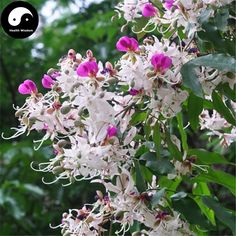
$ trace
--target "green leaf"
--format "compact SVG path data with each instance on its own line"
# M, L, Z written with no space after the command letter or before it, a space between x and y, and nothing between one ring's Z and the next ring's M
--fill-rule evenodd
M149 148L143 145L139 147L135 154L135 156L136 158L141 156L145 153L149 151Z
M231 175L222 171L209 169L207 173L203 173L197 177L193 178L192 181L195 182L211 182L219 184L229 189L232 193L232 194L236 195L235 180L234 176Z
M188 100L188 114L190 125L193 130L197 130L197 129L199 125L199 116L201 113L203 109L203 99L199 98L201 97L196 96L192 93L191 93Z
M236 120L232 113L231 112L224 103L222 99L219 94L215 91L213 91L212 96L213 104L216 111L224 117L227 121L235 126L236 126Z
M161 153L161 138L160 125L158 121L156 121L153 131L153 140L155 144L156 149L157 157L160 157Z
M140 160L142 160L146 161L146 167L147 167L155 174L166 174L173 173L174 169L174 166L167 157L163 157L157 158L155 152L146 152L148 153L144 153L140 158Z
M35 185L31 184L23 184L22 186L24 190L26 190L36 195L42 196L44 195L44 191L39 187Z
M199 161L204 164L225 164L229 163L224 157L217 153L213 152L209 152L205 150L201 149L189 149L188 151L188 155L192 155L197 156L197 162Z
M231 230L234 235L236 232L235 224L236 220L235 214L231 211L230 210L223 207L219 202L212 198L208 196L204 196L203 198L202 196L202 201L204 204L215 212L215 216L224 224L228 226Z
M212 225L216 225L215 218L215 216L214 211L210 209L204 205L200 196L195 196L197 197L194 197L195 202L196 202L202 211L206 216L212 224ZM200 182L198 183L197 183L196 187L192 189L193 194L205 196L210 196L211 194L207 184L208 183Z
M141 154L140 160L151 161L156 161L157 159L156 154L153 152L148 152L144 153L142 156Z
M205 195L210 196L211 194L207 184L208 183L200 182L198 183L197 184L195 188L193 188L193 194L201 195Z
M135 165L136 179L136 186L139 191L140 193L141 191L141 193L146 191L147 188L146 183L141 171L139 162L137 161L135 161Z
M133 114L132 117L131 121L130 122L131 125L136 125L146 120L147 116L147 113L145 112L137 112Z
M181 160L182 160L182 154L179 150L178 148L172 141L169 133L166 133L166 140L168 148L168 150L171 154L171 155L174 159Z
M236 59L232 57L225 54L210 54L208 55L199 57L192 60L188 63L195 65L196 66L204 66L213 68L217 69L221 71L234 72L236 72Z
M148 161L146 162L146 166L151 170L158 173L159 174L166 174L173 173L174 169L174 165L166 158L158 158L157 160L153 161Z
M183 120L182 113L178 113L177 115L178 127L180 132L182 144L183 150L187 151L188 150L187 137L185 130L184 131Z
M203 97L203 91L200 83L195 71L196 67L191 61L182 66L181 70L181 74L183 79L183 85L187 88L191 89L191 90L196 96L204 98Z
M172 195L171 194L171 198L173 201L177 201L183 198L187 197L187 193L186 193L182 191L177 193L176 193Z
M159 203L162 197L164 196L165 192L165 188L162 189L158 191L152 196L151 203L151 204L154 209Z
M191 89L194 94L199 97L203 97L203 93L202 88L195 71L196 67L200 66L204 66L213 68L217 69L221 71L234 72L236 72L236 59L232 57L225 54L210 54L208 55L199 57L194 59L183 65L181 69L181 73L183 78L183 85L188 88Z
M236 102L236 87L235 85L234 89L232 89L230 88L228 83L220 83L217 87L216 89L219 91L220 91L220 93L225 95L226 97L235 102ZM235 78L231 78L232 80Z
M163 189L165 187L170 191L166 192L166 194L169 198L172 194L173 191L174 193L181 182L182 180L181 178L177 178L173 180L168 179L166 176L161 176L158 182L159 184Z
M12 215L15 219L20 220L25 214L25 212L21 209L19 205L14 198L10 197L6 197L5 199L5 203L8 204L11 210L10 211Z
M177 201L172 200L172 202L174 209L181 213L191 225L192 224L198 225L205 228L206 227L208 226L207 220L194 200L189 197L181 198L181 199Z
M209 220L211 223L211 224L215 226L216 224L215 220L215 216L214 211L210 209L203 204L201 197L197 196L198 197L194 197L195 202L197 203L201 210L204 214Z
M215 23L218 29L222 31L226 31L228 23L229 13L229 9L225 8L219 8L216 14L214 20L215 18Z

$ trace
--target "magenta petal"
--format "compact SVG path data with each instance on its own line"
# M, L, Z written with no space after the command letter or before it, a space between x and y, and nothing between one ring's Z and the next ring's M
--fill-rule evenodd
M172 59L170 57L166 56L162 53L160 54L154 54L151 59L151 62L155 70L163 73L172 66Z
M54 83L54 81L50 76L45 74L42 79L42 84L44 88L46 88L50 89Z
M18 92L22 94L26 94L37 93L38 89L37 91L37 87L36 85L33 81L29 80L25 80L18 88Z
M18 88L18 92L21 94L31 94L31 91L29 87L23 83L21 84L20 84Z
M116 47L118 51L122 51L127 52L130 44L130 40L129 37L125 36L121 37L118 41L116 45Z
M31 80L26 80L25 79L24 84L28 86L32 92L37 93L37 87L35 83Z
M137 50L139 46L138 41L134 38L130 38L131 42L131 51L136 51Z
M98 70L98 66L96 62L94 61L90 61L92 62L87 62L81 63L77 69L77 74L82 77L95 76L96 76L96 73L97 75L99 68Z
M134 96L138 95L140 91L132 88L129 90L129 94L133 96Z
M151 17L155 16L156 12L157 14L157 9L152 5L154 4L148 3L146 4L145 4L142 10L142 15L145 17Z
M165 5L164 3L165 8L169 10L174 6L174 1L176 0L165 0Z
M117 134L118 129L114 126L109 126L107 130L107 136L110 138L116 136Z
M124 36L122 37L118 40L118 41L116 45L117 50L120 51L126 52L131 51L136 51L138 48L138 43L136 39L134 38L129 38L128 36Z

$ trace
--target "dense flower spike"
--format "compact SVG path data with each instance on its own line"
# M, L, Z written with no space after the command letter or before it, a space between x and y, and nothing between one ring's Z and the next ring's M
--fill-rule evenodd
M157 14L157 9L152 5L154 4L148 3L146 4L145 4L142 10L142 15L145 17L151 17L155 16L156 12Z
M22 94L36 94L38 90L37 91L37 87L36 84L31 80L25 80L18 88L18 92Z
M117 50L125 52L135 52L138 48L139 45L138 44L137 40L135 38L131 38L127 36L122 36L124 37L120 38L116 45Z

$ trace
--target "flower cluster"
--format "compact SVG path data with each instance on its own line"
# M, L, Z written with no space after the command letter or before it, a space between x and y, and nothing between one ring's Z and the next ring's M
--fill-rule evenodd
M157 29L160 33L164 34L170 31L175 30L181 26L186 34L187 33L189 37L193 37L194 33L201 29L200 16L203 14L208 15L209 17L214 15L214 9L228 4L234 0L173 0L155 1L158 3L157 6L147 0L123 0L122 3L119 3L116 8L120 17L122 15L127 22L134 22L142 16L148 19L147 24L142 28L140 32L152 32ZM168 26L166 29L166 24Z
M176 152L183 156L178 159L171 159L168 164L171 170L166 176L170 180L193 174L193 170L199 168L204 171L204 167L197 165L195 156L188 156L186 150L182 150L180 140L174 135L170 135L169 140L165 133L170 128L169 121L182 111L187 102L190 91L184 88L181 67L198 56L198 50L192 42L191 36L201 28L198 19L199 15L206 9L211 9L210 14L214 14L213 6L221 6L231 1L202 1L168 0L164 1L161 10L147 0L125 0L116 7L119 13L123 13L125 19L129 22L141 17L147 18L147 25L141 30L147 32L152 24L163 33L181 26L191 39L173 40L164 38L160 39L154 35L146 38L140 44L135 37L124 36L119 39L115 48L122 53L121 58L113 65L109 62L103 63L98 61L89 49L84 57L72 49L60 60L56 69L51 68L42 78L42 86L49 91L44 94L40 93L35 82L26 79L18 88L19 93L29 96L22 107L15 107L20 124L12 138L35 130L43 134L41 140L35 140L35 150L39 149L46 140L51 139L54 155L48 162L40 163L37 168L32 162L32 168L37 171L49 172L55 175L55 179L49 181L42 179L47 185L62 179L64 185L70 185L75 181L88 180L102 184L105 188L105 193L97 191L96 197L97 201L93 204L86 204L80 209L72 209L63 215L61 224L55 227L61 227L63 235L98 235L107 230L104 225L108 222L120 225L120 229L115 233L124 235L136 221L143 225L145 229L138 232L142 235L192 235L188 224L182 219L180 214L168 206L168 202L164 196L160 197L158 204L150 204L157 190L161 190L153 173L146 189L140 189L133 177L137 170L137 154L147 143L138 135L145 129L151 128L148 135L153 137L155 124L159 125L160 146L166 151L169 142L173 145ZM236 129L216 111L204 110L200 116L201 129L211 131L207 134L220 137L223 145L230 145L236 138ZM221 83L228 83L230 89L234 87L236 80L228 73L207 67L199 66L196 70L196 74L203 89L205 100L211 102L214 89ZM138 115L145 111L145 117L139 120ZM151 156L158 147L150 148ZM235 108L235 102L230 105Z

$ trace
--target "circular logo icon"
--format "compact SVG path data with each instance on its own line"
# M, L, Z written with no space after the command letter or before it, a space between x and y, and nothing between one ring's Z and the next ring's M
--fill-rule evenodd
M39 20L38 14L36 10L32 5L27 2L21 1L17 1L11 3L5 7L2 13L1 18L1 23L4 30L11 37L20 39L29 37L31 35L35 32L38 26Z

